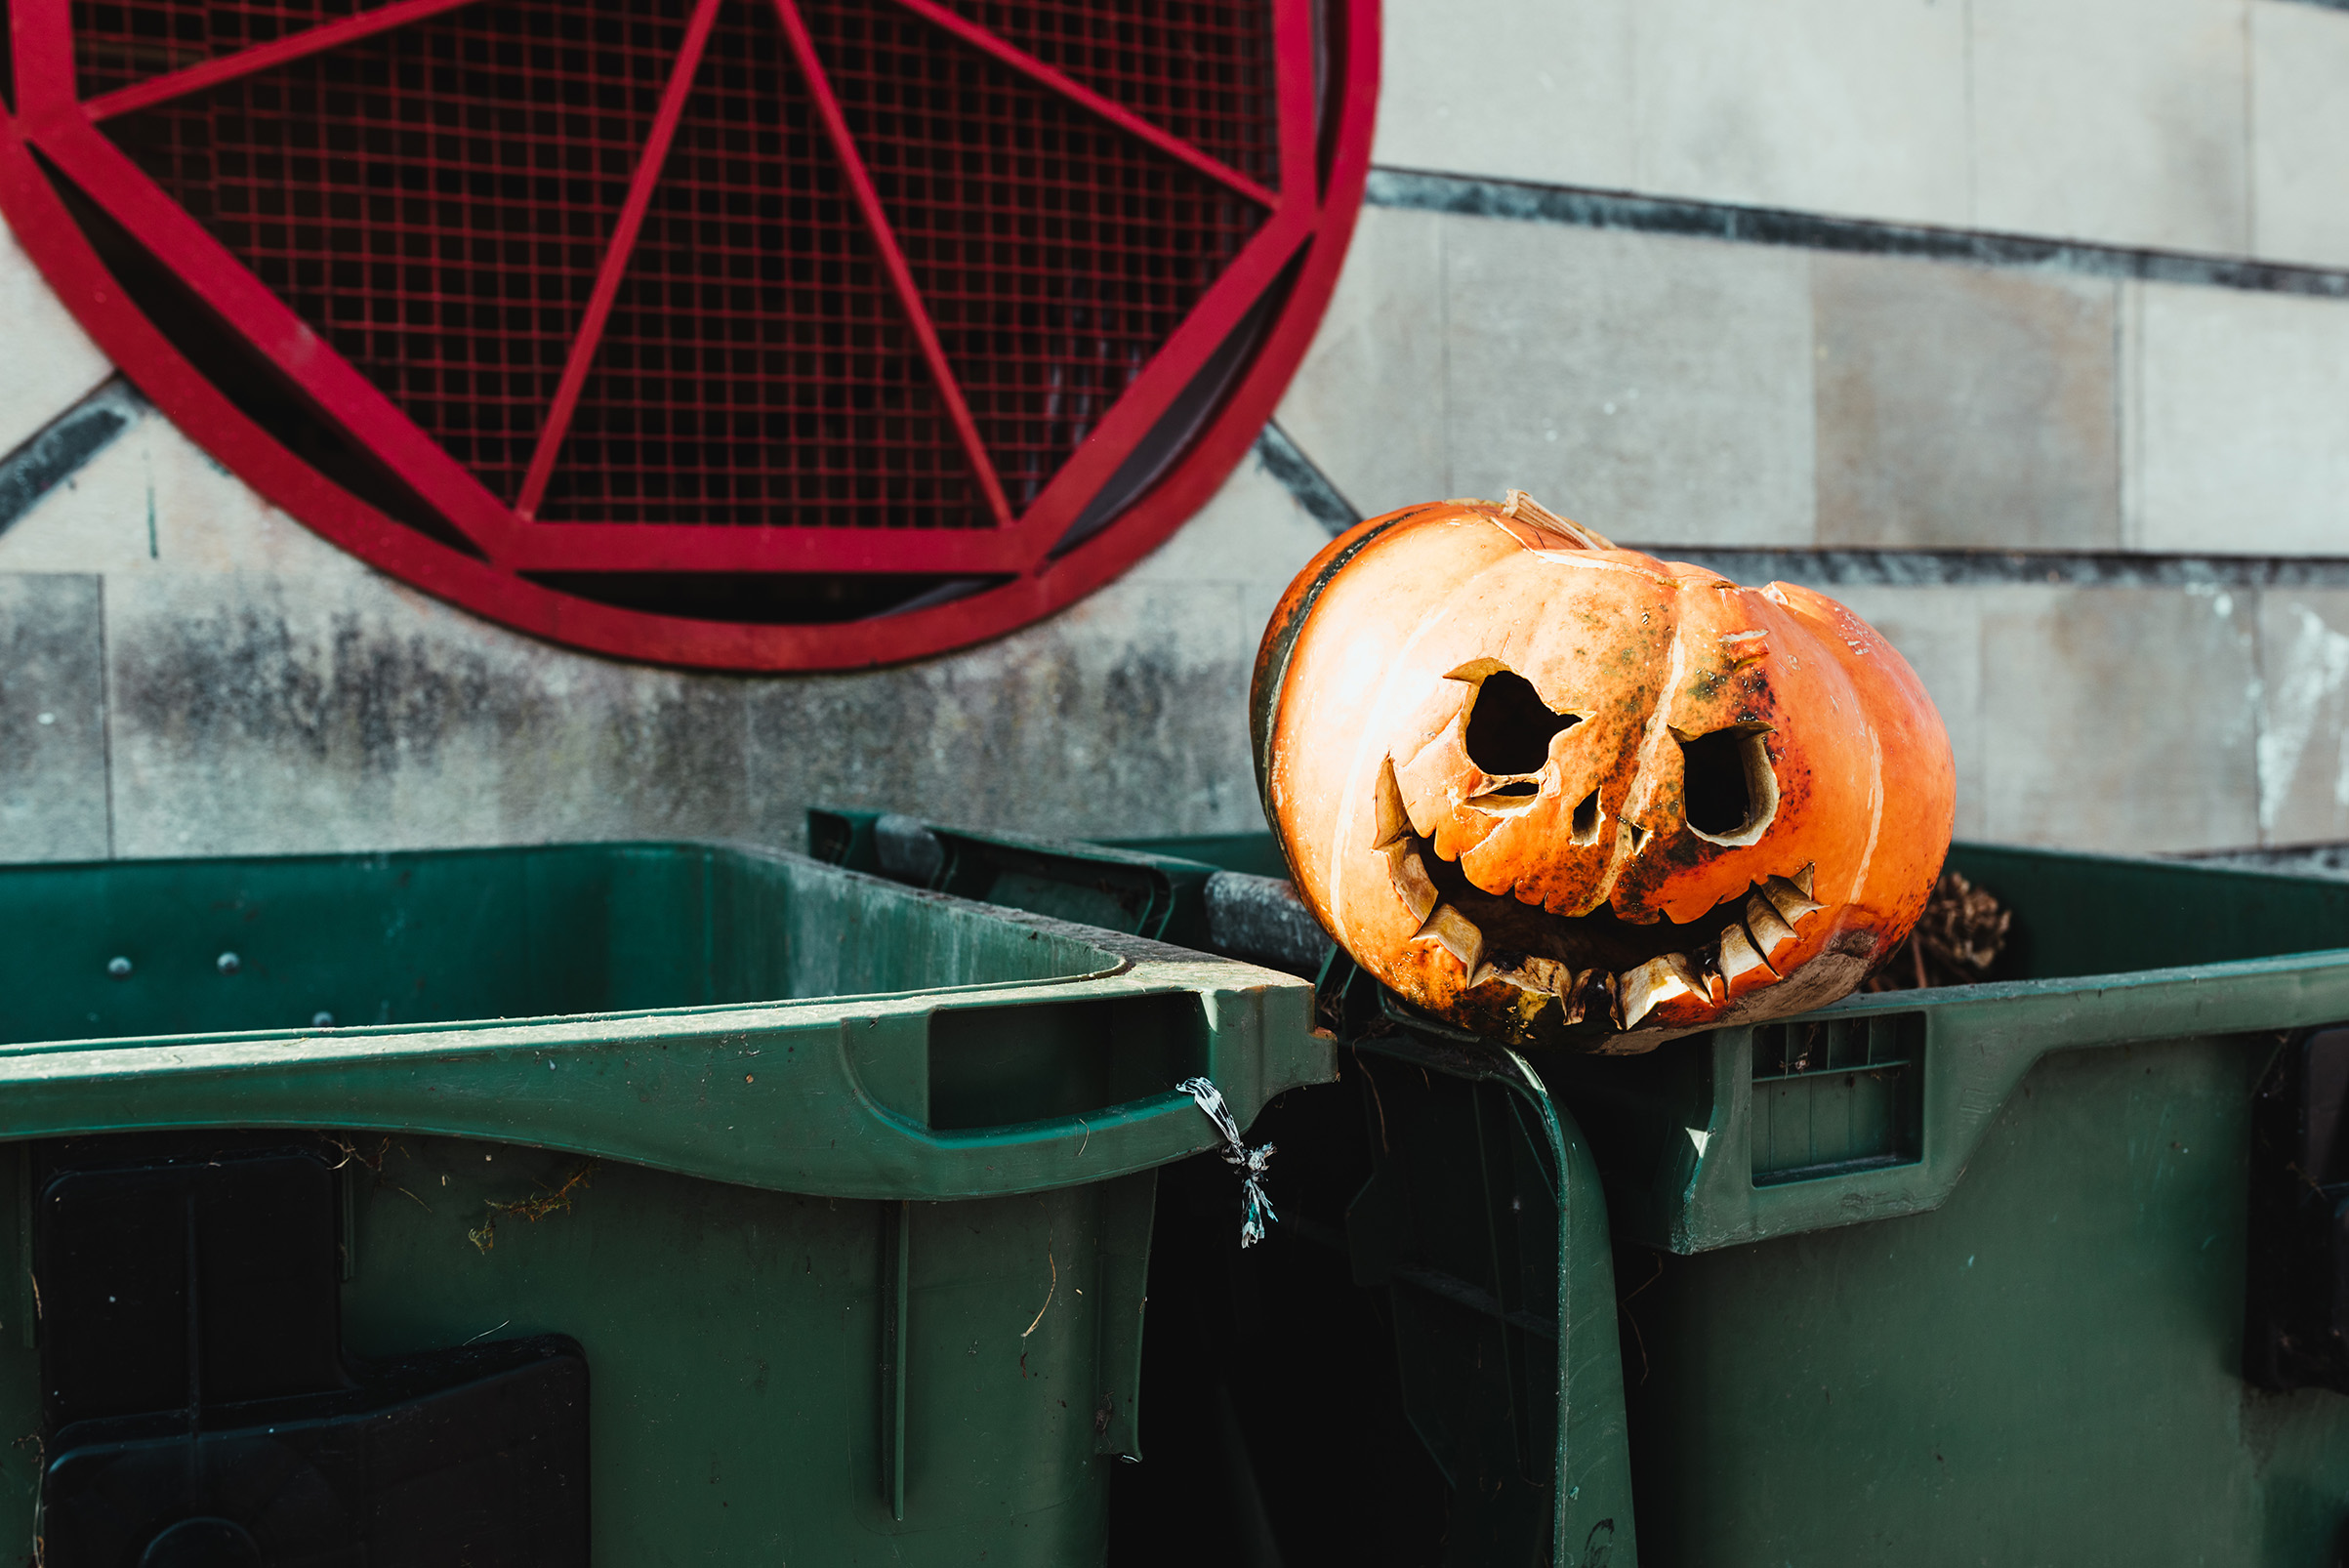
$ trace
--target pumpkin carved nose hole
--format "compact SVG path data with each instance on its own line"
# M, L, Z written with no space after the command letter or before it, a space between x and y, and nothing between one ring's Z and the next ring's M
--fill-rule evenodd
M1684 764L1684 805L1686 824L1696 836L1717 844L1748 845L1755 842L1774 816L1778 796L1762 729L1724 729L1692 739L1679 736Z
M1582 846L1597 844L1600 815L1599 793L1594 789L1576 808L1572 818L1571 834L1573 843Z
M1489 776L1537 772L1546 762L1551 738L1580 721L1578 716L1558 714L1545 705L1529 681L1514 673L1502 669L1485 678L1478 686L1463 736L1464 748L1470 761Z
M1491 794L1499 796L1520 798L1530 798L1538 793L1538 785L1528 780L1518 780L1498 786Z

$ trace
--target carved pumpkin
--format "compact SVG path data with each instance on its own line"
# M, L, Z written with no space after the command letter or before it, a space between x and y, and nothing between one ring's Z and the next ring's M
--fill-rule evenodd
M1512 492L1506 505L1460 500L1402 510L1353 528L1304 568L1275 613L1258 657L1252 705L1259 787L1302 896L1339 944L1387 987L1437 1015L1490 1036L1641 1051L1679 1032L1804 1011L1850 992L1899 942L1919 915L1947 852L1955 805L1952 758L1940 718L1905 660L1836 601L1792 584L1749 590L1707 570L1622 550Z

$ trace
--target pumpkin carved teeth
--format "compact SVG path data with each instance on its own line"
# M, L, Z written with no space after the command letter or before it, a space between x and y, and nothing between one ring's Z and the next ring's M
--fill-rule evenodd
M1684 954L1672 953L1654 958L1622 974L1618 980L1624 1028L1630 1029L1659 1006L1685 998L1710 1000L1709 989Z
M1421 844L1410 837L1407 831L1404 837L1384 847L1389 861L1390 877L1397 893L1415 918L1424 923L1434 911L1439 897L1438 891L1425 867Z
M1482 930L1456 907L1447 904L1437 907L1424 921L1414 940L1433 940L1459 961L1469 973L1473 984L1481 969L1485 943Z
M1773 960L1798 939L1793 927L1760 892L1756 891L1747 898L1744 915L1744 928L1759 957L1766 963Z
M1573 978L1572 971L1557 961L1537 956L1524 958L1516 967L1494 966L1493 978L1525 991L1563 997Z
M1377 848L1384 850L1406 839L1413 830L1405 806L1392 761L1389 757L1383 763L1379 776L1377 802Z
M1625 927L1604 918L1557 916L1462 882L1458 867L1437 858L1431 844L1404 820L1391 841L1381 846L1395 893L1419 925L1412 940L1435 945L1459 964L1465 988L1494 982L1537 998L1557 998L1560 1025L1571 1028L1592 1015L1608 1018L1617 1030L1628 1030L1677 1002L1716 1008L1777 983L1793 970L1782 966L1800 941L1795 925L1822 908L1804 889L1817 884L1815 862L1791 878L1774 876L1751 886L1742 902L1717 906L1703 928L1717 932L1709 941L1680 926L1681 939L1704 941L1684 951L1624 955ZM1393 824L1382 807L1396 798L1391 763L1381 771L1381 828ZM1648 926L1636 929L1659 934L1671 927Z
M1760 891L1790 927L1798 923L1802 918L1823 908L1800 883L1773 875L1763 884ZM1815 863L1800 874L1805 881L1815 880Z
M1733 923L1723 930L1719 948L1719 971L1731 995L1746 987L1741 984L1758 972L1760 977L1751 983L1764 984L1773 982L1779 977L1743 926Z

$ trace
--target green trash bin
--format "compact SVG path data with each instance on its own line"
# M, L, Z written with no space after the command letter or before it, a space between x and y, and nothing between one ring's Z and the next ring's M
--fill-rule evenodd
M1633 1062L1559 1064L1551 1086L1598 1146L1620 1236L1643 1250L1622 1263L1629 1414L1644 1549L1649 1562L2125 1562L2333 1563L2349 1519L2349 1400L2273 1361L2278 1337L2334 1336L2332 1235L2276 1224L2278 1208L2312 1198L2328 1221L2343 1191L2284 1125L2320 1133L2340 1110L2345 1040L2311 1035L2349 1013L2349 883L2156 861L1958 845L1952 864L2008 902L2019 937L1991 984L1860 996L1797 1019L1719 1032ZM2311 1274L2322 1276L2322 1301L2294 1298Z
M1283 1089L1331 1077L1331 1045L1310 1031L1310 986L1260 969L891 885L788 854L694 845L611 845L336 857L110 863L0 869L0 1088L18 1288L0 1295L0 1407L18 1443L0 1447L0 1535L58 1568L96 1563L372 1560L495 1563L910 1562L1092 1564L1104 1558L1111 1472L1139 1451L1137 1376L1157 1168L1222 1143L1179 1081L1208 1076L1244 1127Z
M1395 1355L1393 1394L1448 1488L1443 1526L1411 1560L1562 1564L2168 1562L2335 1563L2349 1536L2349 1035L2326 1029L2349 1017L2349 883L2163 861L1958 845L1951 863L2013 909L2017 935L1992 984L1859 995L1808 1015L1679 1041L1643 1057L1517 1056L1413 1013L1339 961L1323 976L1321 1019L1342 1035L1350 1115L1265 1120L1290 1168L1350 1172L1294 1208L1344 1254L1354 1286L1382 1294ZM1155 839L1122 848L1260 869L1262 846ZM1318 1314L1344 1311L1342 1288L1326 1285Z
M1321 978L1320 1023L1347 1040L1339 1064L1353 1091L1291 1095L1267 1109L1255 1134L1279 1148L1279 1220L1264 1245L1241 1255L1219 1244L1216 1172L1171 1170L1177 1204L1162 1205L1153 1241L1154 1330L1146 1358L1155 1418L1197 1438L1121 1477L1132 1511L1163 1521L1156 1538L1125 1552L1135 1566L1202 1561L1521 1564L1546 1560L1628 1568L1636 1553L1605 1207L1589 1146L1524 1058L1471 1042L1421 1037L1376 1014L1377 996L1267 869L1281 864L1268 835L1086 844L962 829L874 813L810 812L809 846L816 854L1035 912L1072 910L1169 941L1227 951ZM1233 1463L1186 1463L1212 1445Z

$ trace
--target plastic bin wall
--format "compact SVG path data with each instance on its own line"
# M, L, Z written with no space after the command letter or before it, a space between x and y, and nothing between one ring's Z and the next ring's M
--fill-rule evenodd
M0 1452L0 1538L30 1543L46 1483L54 1568L76 1568L56 1533L76 1429L44 1413L40 1369L66 1340L41 1317L40 1275L121 1267L68 1230L65 1179L200 1181L241 1160L331 1172L332 1203L285 1206L286 1246L309 1247L333 1271L323 1390L293 1393L313 1416L417 1360L529 1341L584 1364L587 1515L597 1561L1084 1562L1102 1556L1110 1467L1140 1445L1137 1371L1156 1168L1220 1142L1176 1079L1209 1074L1245 1124L1281 1089L1330 1077L1329 1046L1308 1032L1309 987L1250 967L919 892L788 856L713 846L651 845L221 862L134 863L0 870L0 983L14 999L0 1051L1 1176L21 1286L0 1298L0 1417L46 1439ZM205 1296L199 1250L268 1246L189 1201L187 1297ZM284 1409L267 1403L205 1409L208 1427ZM107 1431L113 1462L137 1446L137 1415Z
M1530 1089L1493 1099L1507 1056L1408 1012L1336 965L1323 986L1323 1018L1341 1027L1380 1169L1345 1215L1356 1276L1395 1298L1396 1352L1415 1429L1455 1479L1454 1524L1475 1521L1484 1560L1628 1563L1706 1563L2337 1562L2349 1542L2349 1400L2326 1387L2277 1388L2255 1380L2270 1260L2249 1256L2261 1187L2294 1179L2281 1153L2254 1141L2255 1113L2312 1031L2349 1015L2349 884L2174 863L1958 845L1952 863L2013 907L2019 935L1992 984L1857 996L1811 1015L1672 1043L1639 1059L1546 1056L1521 1064ZM1505 1519L1516 1459L1545 1430L1589 1432L1580 1462L1603 1455L1612 1369L1576 1361L1545 1424L1524 1401L1548 1335L1591 1332L1572 1302L1596 1287L1617 1299L1631 1487L1598 1485L1601 1514L1578 1513L1573 1444L1561 1441L1551 1534ZM1516 1179L1512 1120L1537 1098L1606 1180L1616 1252L1575 1244L1574 1182ZM1557 1305L1528 1287L1525 1203L1558 1198ZM1123 849L1262 872L1269 841L1130 841ZM1635 1495L1638 1534L1590 1533L1626 1491ZM2297 1272L2331 1279L2347 1231ZM1462 1512L1458 1492L1480 1476L1496 1506ZM2301 1117L2349 1113L2337 1094ZM1316 1157L1292 1135L1283 1158Z

